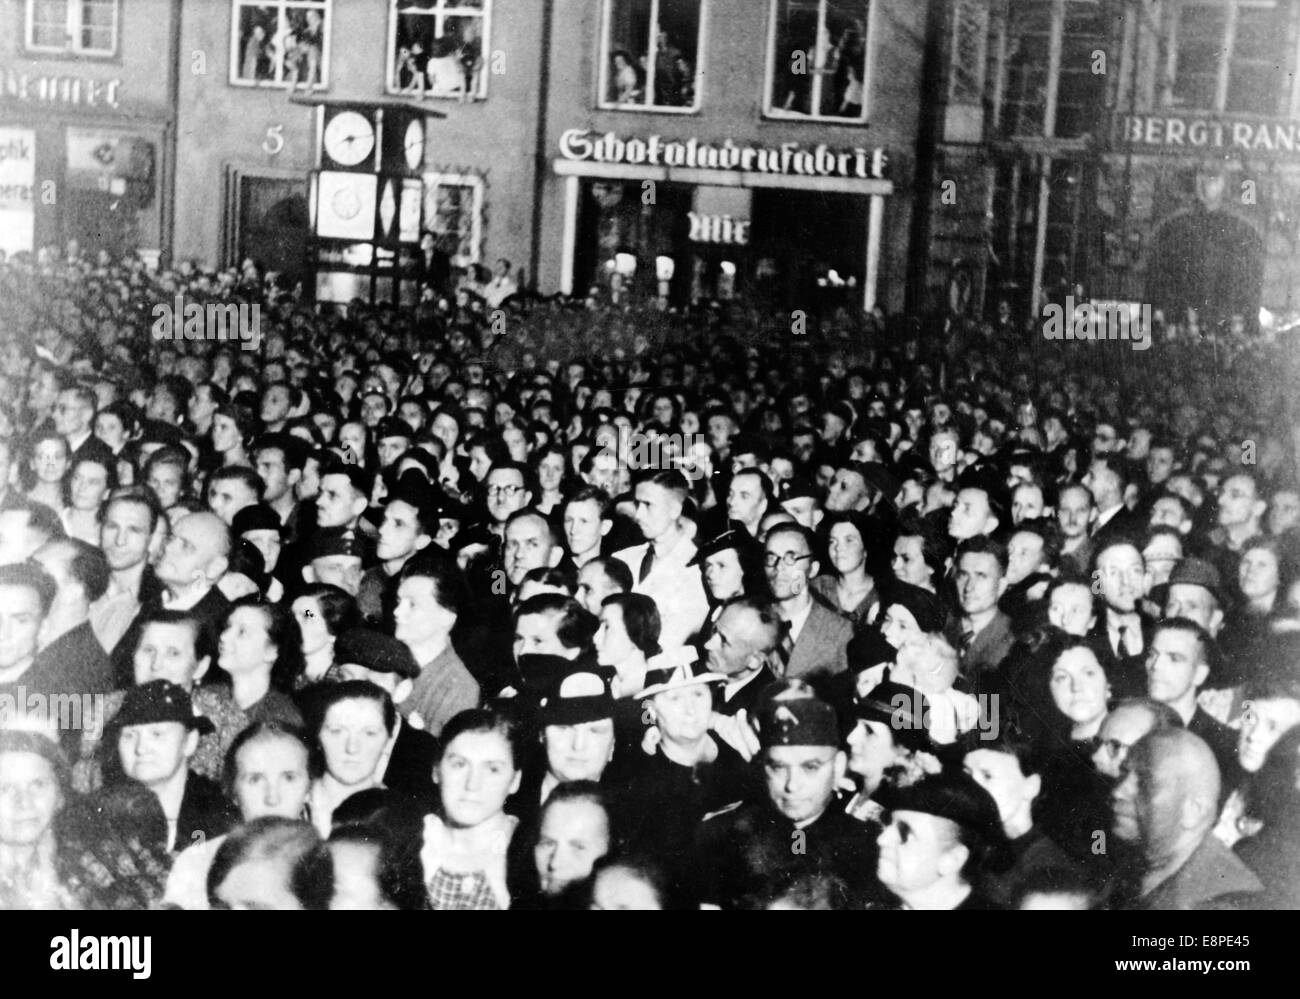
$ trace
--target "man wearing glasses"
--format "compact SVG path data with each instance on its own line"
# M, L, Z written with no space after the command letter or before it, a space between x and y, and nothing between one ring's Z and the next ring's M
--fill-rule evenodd
M809 583L821 569L813 553L813 535L799 524L779 524L770 531L765 543L765 572L779 616L788 624L787 632L773 657L777 665L784 667L784 678L797 678L816 673L837 674L847 670L847 645L853 634L852 625L848 620L813 599Z
M1175 710L1168 705L1150 698L1140 697L1124 700L1115 705L1104 720L1094 742L1095 747L1091 759L1098 772L1111 781L1117 781L1122 777L1124 764L1130 748L1149 732L1182 726L1182 721Z

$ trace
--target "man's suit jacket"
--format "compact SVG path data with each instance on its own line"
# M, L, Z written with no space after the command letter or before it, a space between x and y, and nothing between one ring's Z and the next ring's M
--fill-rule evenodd
M765 665L728 698L724 700L725 690L720 691L714 711L726 716L735 716L743 709L752 719L760 695L764 689L776 680L776 676L769 667Z
M844 672L848 669L847 646L853 635L852 625L847 619L814 601L811 610L796 640L785 670L785 678L797 678L816 673L835 674Z
M1145 696L1147 692L1146 658L1153 635L1152 623L1145 616L1140 620L1143 639L1143 651L1135 655L1118 657L1111 645L1105 609L1098 614L1097 622L1087 636L1088 645L1092 648L1105 672L1111 687L1113 700Z
M437 740L429 733L412 727L405 719L399 717L399 730L384 773L383 782L386 787L418 800L432 808L437 800L432 774L437 754Z
M1091 570L1091 560L1096 549L1094 539L1086 538L1077 549L1070 553L1063 553L1060 558L1062 571L1079 576L1088 576Z
M1219 766L1221 782L1220 795L1220 806L1224 804L1230 793L1240 785L1245 776L1241 768L1237 751L1238 743L1238 733L1214 718L1198 706L1186 727L1192 733L1198 736L1209 746Z
M703 625L709 609L708 601L699 567L686 564L697 554L696 545L683 536L669 553L656 553L655 562L645 580L638 581L642 562L649 547L646 542L616 553L615 557L627 564L634 580L633 592L648 595L656 602L662 622L660 644L665 651L687 644Z
M1139 900L1135 909L1149 911L1241 909L1258 907L1263 886L1256 875L1233 853L1208 832L1203 841L1183 865L1171 876Z
M1146 526L1143 518L1131 511L1126 507L1122 506L1103 526L1095 528L1091 537L1094 552L1099 551L1107 545L1116 540L1130 540L1139 545Z
M962 673L968 677L974 677L981 673L998 669L1015 641L1011 618L999 610L986 626L974 635L969 646L961 660ZM963 630L961 616L953 616L946 630L946 636L955 649L960 650Z

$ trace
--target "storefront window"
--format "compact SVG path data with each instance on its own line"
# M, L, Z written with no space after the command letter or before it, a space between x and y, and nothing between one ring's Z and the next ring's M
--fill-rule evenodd
M861 121L865 118L870 8L869 0L773 0L773 28L769 70L770 81L768 113L772 115Z
M483 178L463 175L430 173L424 175L423 231L433 234L442 250L450 256L452 265L456 267L466 267L481 260L483 196Z
M1286 52L1288 32L1286 7L1272 0L1214 0L1186 0L1175 7L1168 48L1169 58L1165 104L1189 109L1277 115L1289 89Z
M244 86L302 88L308 91L328 87L330 0L277 0L273 2L253 2L249 0L233 0L230 83Z
M27 0L26 21L26 42L28 50L46 52L62 52L96 56L116 55L119 7L118 0Z
M602 60L601 105L625 108L648 108L658 110L690 110L697 107L700 75L701 0L606 0Z
M387 78L387 92L423 98L483 99L486 95L486 73L484 69L484 54L487 48L490 8L490 0L390 0Z

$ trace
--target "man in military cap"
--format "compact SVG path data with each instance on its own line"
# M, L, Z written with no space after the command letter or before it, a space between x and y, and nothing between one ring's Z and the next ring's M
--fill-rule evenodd
M837 786L845 776L847 763L834 708L812 695L806 685L784 683L757 708L756 716L764 790L753 801L705 818L695 841L695 886L703 903L726 909L750 906L775 880L805 874L838 876L862 903L881 899L882 893L876 877L876 848L857 822L847 816L836 800Z
M303 569L303 578L309 583L328 583L338 587L354 597L358 595L362 579L365 547L362 537L358 534L349 535L333 532L316 536L308 546L308 563Z

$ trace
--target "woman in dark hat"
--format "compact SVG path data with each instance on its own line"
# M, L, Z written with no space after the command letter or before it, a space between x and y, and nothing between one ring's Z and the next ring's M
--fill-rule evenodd
M695 833L703 817L747 798L753 787L752 772L744 757L711 730L711 718L718 691L727 678L698 663L686 663L650 670L648 683L639 696L653 722L653 751L636 753L626 770L630 775L621 811L628 848L647 851L676 865L690 854ZM684 881L687 871L678 871Z
M855 723L846 740L850 751L847 770L861 780L860 789L846 805L846 813L860 821L876 824L878 830L885 809L877 795L890 789L909 786L926 774L938 773L941 767L928 734L929 701L919 690L886 680L854 703Z
M703 544L689 564L699 565L710 607L710 611L696 642L701 646L711 635L725 602L740 596L766 594L766 581L762 566L762 550L740 524L731 522L725 531Z
M919 910L991 910L999 907L974 887L989 856L1003 844L1004 837L997 807L992 797L968 775L947 773L929 776L889 796L889 819L878 839L880 852L877 873L882 883L896 896L900 908Z

